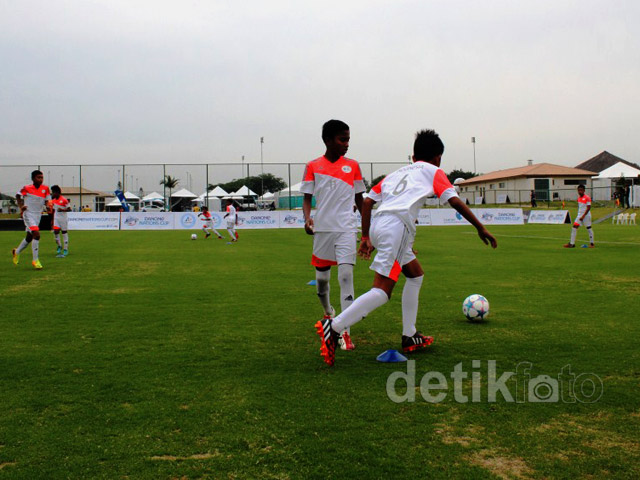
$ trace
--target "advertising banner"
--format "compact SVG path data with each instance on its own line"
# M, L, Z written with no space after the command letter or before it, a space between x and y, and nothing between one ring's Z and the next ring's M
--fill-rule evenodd
M302 210L286 210L279 212L279 228L303 228L305 222Z
M123 230L173 230L175 225L174 220L175 213L165 212L122 212L121 217L120 228Z
M204 224L202 217L198 217L198 213L192 212L174 212L174 229L201 229ZM222 228L226 228L226 222L222 220L224 213L218 212L210 212L214 228L218 229Z
M236 229L250 229L273 228L279 228L280 222L280 212L276 211L251 211L247 212L238 212L238 220Z
M120 212L68 212L67 214L69 230L119 230L120 224Z
M557 224L570 223L570 216L568 210L554 210L550 211L538 210L531 210L529 216L528 223L541 224Z
M524 214L521 208L504 209L496 208L490 209L472 209L473 212L482 223L488 225L520 225L524 224Z
M431 221L430 225L437 226L460 225L470 225L457 211L452 208L445 208L441 209L430 209L430 217Z
M423 226L427 226L432 225L431 214L433 210L429 209L422 209L419 211L418 218L418 225Z

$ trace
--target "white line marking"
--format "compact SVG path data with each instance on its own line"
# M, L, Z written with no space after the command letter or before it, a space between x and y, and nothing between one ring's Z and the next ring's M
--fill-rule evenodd
M519 238L526 239L539 239L552 240L565 241L568 239L564 237L555 237L533 236L526 236L498 234L491 234L497 237ZM596 248L598 244L606 244L627 245L640 246L640 243L630 242L620 242L612 241L596 240ZM471 235L478 235L474 232L462 232L460 233Z

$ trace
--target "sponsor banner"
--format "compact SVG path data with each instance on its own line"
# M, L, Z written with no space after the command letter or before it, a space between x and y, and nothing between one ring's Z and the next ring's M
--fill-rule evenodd
M569 215L568 210L554 210L550 211L536 210L531 210L529 216L528 223L541 224L557 224L570 223L570 216L568 222L567 219Z
M174 212L174 229L201 229L204 223L198 218L197 213L191 212ZM212 212L212 219L214 219L214 227L216 224L214 214L220 216L220 214L216 212Z
M120 212L68 212L67 214L69 230L119 230L120 224Z
M490 225L517 225L524 224L524 215L521 208L475 208L471 209L474 214L483 224ZM430 225L437 226L460 225L470 225L454 208L445 208L443 209L431 209L431 221Z
M176 214L169 212L122 212L121 217L120 228L123 230L173 230L175 225L174 220Z
M472 209L473 212L482 223L486 225L520 225L524 224L524 214L522 208L503 209L496 208L492 209Z
M432 225L431 214L432 210L430 209L422 209L419 211L418 218L418 225L423 226L427 226Z
M305 223L303 212L300 210L288 210L279 212L279 228L303 228Z
M278 228L280 225L280 212L276 211L250 211L246 212L238 212L237 227L239 229L249 229L272 228Z

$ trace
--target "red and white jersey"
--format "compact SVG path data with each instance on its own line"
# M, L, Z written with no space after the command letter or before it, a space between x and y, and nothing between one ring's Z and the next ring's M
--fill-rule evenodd
M47 202L51 200L51 196L49 187L43 184L36 188L34 184L24 186L18 193L22 197L24 204L27 208L27 211L34 214L41 214Z
M236 219L237 215L236 212L236 208L232 205L228 205L226 209L226 210L228 214L226 217L226 221L229 223L236 223Z
M201 212L197 215L204 221L204 223L212 222L212 218L210 212L206 211L208 212Z
M356 161L342 156L334 163L322 156L310 162L306 166L300 192L314 195L316 199L316 210L314 218L314 231L319 232L355 232L357 228L357 218L354 211L355 199L355 194L364 192L366 190L359 165Z
M579 218L586 212L587 208L587 207L591 205L591 198L586 194L584 194L584 195L578 198L578 210L577 217Z
M52 200L54 212L55 217L61 220L67 220L67 213L66 209L69 208L69 200L62 196L60 196L56 199Z
M415 231L415 223L420 209L424 204L427 197L434 194L444 201L458 196L454 188L443 171L434 165L423 161L416 161L415 163L403 167L388 175L369 192L368 197L380 204L377 210L377 215L384 213L394 214L401 218L410 231Z

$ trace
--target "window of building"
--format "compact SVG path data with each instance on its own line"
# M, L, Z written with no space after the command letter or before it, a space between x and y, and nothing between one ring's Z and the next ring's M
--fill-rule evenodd
M495 184L490 184L489 188L491 189L495 189Z
M499 188L502 189L506 187L506 184L504 182L500 182L502 183L499 183Z
M584 179L565 179L564 181L564 185L576 185L585 184L586 186L586 180Z

